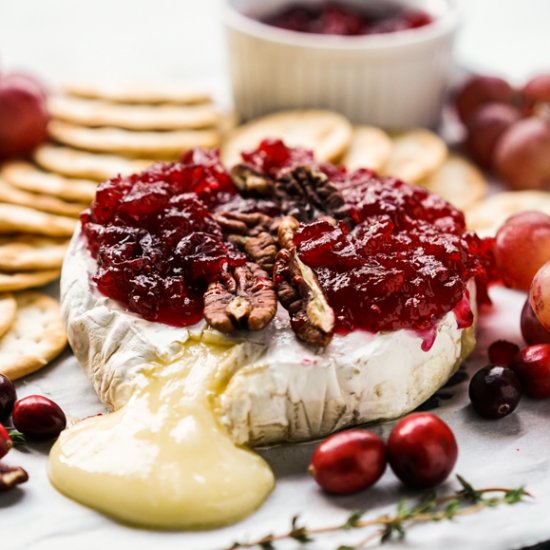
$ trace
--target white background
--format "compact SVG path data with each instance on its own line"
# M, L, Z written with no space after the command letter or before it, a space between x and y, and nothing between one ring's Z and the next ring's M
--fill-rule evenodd
M221 9L222 0L0 0L0 66L31 69L47 81L54 83L60 80L74 78L179 78L214 81L221 89L226 77ZM457 0L463 12L463 26L458 38L456 52L459 63L465 67L506 75L517 81L550 66L550 0Z

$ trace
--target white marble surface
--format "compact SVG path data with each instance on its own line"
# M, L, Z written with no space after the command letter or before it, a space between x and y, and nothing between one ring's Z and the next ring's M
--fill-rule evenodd
M81 0L0 0L0 65L10 68L26 66L53 84L61 79L126 77L153 78L187 78L210 83L221 98L227 98L223 38L219 17L219 0L97 0L88 3ZM48 483L46 473L47 446L12 451L8 459L27 468L32 479L20 489L0 496L0 550L83 550L99 548L193 550L222 548L237 540L286 528L291 516L300 512L309 525L321 525L343 519L352 508L386 511L403 492L389 471L374 489L353 497L327 498L304 473L312 448L312 444L274 448L264 453L278 475L277 488L261 511L236 526L205 533L157 533L133 529L116 523L61 496ZM461 450L457 470L476 484L527 485L537 497L534 503L489 511L451 523L427 525L411 530L405 544L396 544L394 548L457 549L512 549L550 538L550 438L547 427L550 410L550 401L523 401L517 413L498 422L480 421L467 406L466 384L461 384L440 412L457 433ZM461 0L465 22L457 44L457 59L465 67L504 74L517 81L550 65L550 42L547 38L550 4L549 0ZM101 411L101 407L75 360L67 353L59 362L18 384L19 394L42 393L55 399L71 415L78 418ZM467 369L471 372L485 361L485 346L496 337L520 341L518 322L523 295L499 289L495 293L495 308L481 318L480 344ZM362 537L358 532L324 539L307 547L316 549L335 548L338 544L356 542ZM374 429L387 435L392 425L386 423Z
M284 530L294 514L300 513L309 526L343 522L350 510L364 509L376 514L391 510L398 498L406 494L389 470L373 489L354 496L337 498L325 496L305 473L313 444L274 447L262 452L276 473L278 482L274 493L256 514L232 527L201 533L161 533L140 530L121 525L60 495L49 484L46 473L47 445L35 446L27 450L12 450L8 461L23 465L30 473L31 481L17 490L0 496L0 526L7 526L0 547L4 550L80 550L117 547L144 550L156 545L164 550L212 550L224 548L236 540ZM411 529L405 542L387 547L415 549L448 550L499 550L516 548L550 538L550 438L547 427L550 410L550 401L523 400L516 413L497 422L480 420L468 406L467 383L463 382L449 390L454 397L444 401L438 411L456 433L460 450L456 471L478 486L511 486L526 485L537 497L533 503L484 511L478 515L446 523L430 524ZM41 393L52 397L71 415L77 418L97 413L102 409L75 360L67 354L54 365L18 384L19 395ZM521 343L519 332L519 312L525 295L503 289L495 289L493 293L495 305L481 316L479 346L467 365L469 374L486 362L486 346L496 338L504 338ZM350 532L320 539L307 548L326 549L361 540L361 533ZM391 428L391 422L372 428L386 438ZM292 543L279 548L294 548ZM447 486L455 486L454 481L448 481Z

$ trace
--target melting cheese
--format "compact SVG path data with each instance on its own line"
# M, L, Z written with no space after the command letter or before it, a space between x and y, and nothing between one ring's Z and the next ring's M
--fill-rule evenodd
M261 505L273 488L274 478L269 466L260 457L249 450L235 445L213 412L211 402L218 392L215 380L218 367L231 359L234 346L192 341L186 343L178 360L169 365L154 365L141 379L135 392L125 406L109 415L89 418L63 432L51 451L49 462L49 473L52 483L65 495L121 521L145 527L172 529L210 528L234 522L248 515Z

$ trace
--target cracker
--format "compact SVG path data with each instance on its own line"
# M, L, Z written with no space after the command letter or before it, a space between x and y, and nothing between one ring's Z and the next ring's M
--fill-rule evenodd
M377 171L381 171L389 159L392 148L392 142L388 134L379 128L367 126L359 126L354 129L351 143L341 162L350 170L354 170L358 168L368 168Z
M86 178L98 181L106 180L120 174L126 175L143 170L153 162L149 160L141 160L127 159L119 156L94 154L65 147L55 146L46 144L39 147L33 153L34 160L45 169L68 177L81 178Z
M384 174L396 177L410 183L417 183L433 174L444 162L447 156L447 147L443 140L433 133L425 129L413 129L392 136L392 150L387 163L383 170Z
M60 274L60 270L56 269L54 270L50 270L29 272L7 273L0 273L0 292L9 292L42 286L58 278Z
M64 257L69 241L65 239L57 239L46 237L39 237L28 235L19 235L2 238L0 238L0 271L10 272L60 269L63 262Z
M494 236L502 224L511 216L520 212L530 210L543 212L550 215L550 192L540 191L512 191L498 193L489 197L484 200L473 205L465 211L467 226L482 236Z
M0 338L4 336L12 326L15 319L17 306L15 298L10 294L2 294L0 297Z
M184 83L168 82L162 83L118 82L103 82L99 83L87 82L75 82L63 84L62 88L67 94L82 98L99 99L122 103L155 104L159 103L192 104L211 102L210 95L203 90Z
M450 155L438 169L431 175L420 182L420 184L432 192L437 194L455 206L460 209L464 209L484 198L488 192L488 184L485 178L478 168L463 157L456 155Z
M348 120L338 113L325 110L297 110L276 113L254 120L231 131L222 145L222 159L228 167L241 162L240 152L256 148L261 140L267 138L280 138L289 146L299 146L312 149L318 161L336 161L343 155L351 142L352 136L352 128Z
M42 212L25 207L8 204L4 203L0 203L0 233L8 233L21 232L42 235L67 237L72 235L77 223L76 219Z
M97 182L92 180L82 179L72 179L56 174L42 171L30 163L19 161L5 163L0 171L0 177L13 186L26 191L34 193L41 193L55 197L71 201L75 201L88 204L95 198L97 187Z
M16 295L17 309L14 322L11 328L0 341L0 371L13 381L36 371L46 365L63 351L67 343L67 339L61 316L59 303L47 295L37 292L24 292Z
M105 101L81 99L68 96L52 96L48 102L49 111L53 117L70 123L93 127L102 126L110 126L132 130L167 130L205 128L216 126L220 118L217 110L212 104L203 104L187 106L167 105L125 105Z
M0 202L18 205L27 207L45 212L78 218L80 214L88 205L84 203L69 203L57 198L46 195L27 192L12 186L0 178Z
M114 153L123 155L142 156L167 160L176 159L185 151L195 147L211 148L217 146L220 140L220 135L217 129L196 130L148 131L139 132L110 127L90 128L53 120L48 124L48 130L51 137L64 144L88 151L104 153Z

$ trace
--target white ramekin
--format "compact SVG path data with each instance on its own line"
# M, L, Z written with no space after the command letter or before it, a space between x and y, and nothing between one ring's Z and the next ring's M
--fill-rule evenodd
M323 107L339 111L357 123L366 123L387 128L399 128L415 126L434 127L439 120L445 93L453 67L452 47L459 16L454 0L409 0L404 3L423 8L436 17L433 23L422 28L386 34L355 37L316 35L284 30L261 23L256 19L297 0L225 0L224 15L228 47L230 73L236 110L244 120L274 111L293 108Z

